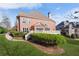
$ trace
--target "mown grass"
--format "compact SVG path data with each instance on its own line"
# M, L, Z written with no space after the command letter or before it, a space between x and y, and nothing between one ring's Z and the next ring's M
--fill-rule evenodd
M31 45L25 42L17 42L5 40L7 39L3 36L5 35L0 35L0 55L7 56L7 55L12 56L41 56L48 55L44 53Z
M68 40L66 45L61 45L62 49L63 47L65 51L66 52L61 55L68 56L79 56L79 41L77 40L69 40L71 39Z

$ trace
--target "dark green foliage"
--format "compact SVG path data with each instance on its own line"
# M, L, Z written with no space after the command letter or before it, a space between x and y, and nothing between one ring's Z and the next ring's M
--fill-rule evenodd
M71 38L75 39L76 37L77 39L76 35L77 34L73 34L72 33Z
M15 31L12 31L14 32L10 32L12 33L14 37L21 37L25 35L26 33L27 35L27 33Z
M2 27L0 27L0 34L6 33L8 30Z
M40 33L34 33L30 36L32 36L32 40L33 42L42 43L40 44L44 43L42 44L52 45L57 44L55 45L60 44L65 44L66 42L66 40L67 38L61 35L50 34Z

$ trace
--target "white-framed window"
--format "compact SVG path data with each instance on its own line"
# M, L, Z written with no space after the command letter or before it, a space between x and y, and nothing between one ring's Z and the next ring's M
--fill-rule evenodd
M22 23L26 24L30 24L30 19L28 18L23 17L22 20L23 20Z
M23 32L28 32L28 28L23 28Z
M45 31L50 31L50 28L45 28Z
M50 27L49 29L48 24L45 23L45 31L50 31Z
M43 31L43 28L36 28L36 31Z

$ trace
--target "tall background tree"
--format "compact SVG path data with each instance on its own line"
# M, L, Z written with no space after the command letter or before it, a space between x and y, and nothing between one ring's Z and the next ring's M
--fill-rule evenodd
M11 28L11 24L10 20L8 16L2 16L2 20L0 24L1 27L9 29Z
M67 16L64 17L69 20L71 19L75 20L79 20L79 10L73 10L69 12Z

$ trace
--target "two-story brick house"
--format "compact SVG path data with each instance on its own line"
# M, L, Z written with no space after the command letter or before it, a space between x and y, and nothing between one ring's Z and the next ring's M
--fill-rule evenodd
M17 17L17 23L16 21L17 25L16 24L17 31L23 32L27 32L32 30L33 31L41 31L41 32L45 31L49 31L53 32L56 31L56 25L55 21L50 18L50 13L48 13L48 16L46 16L41 13L37 11L32 11L28 13L20 12L18 16Z

